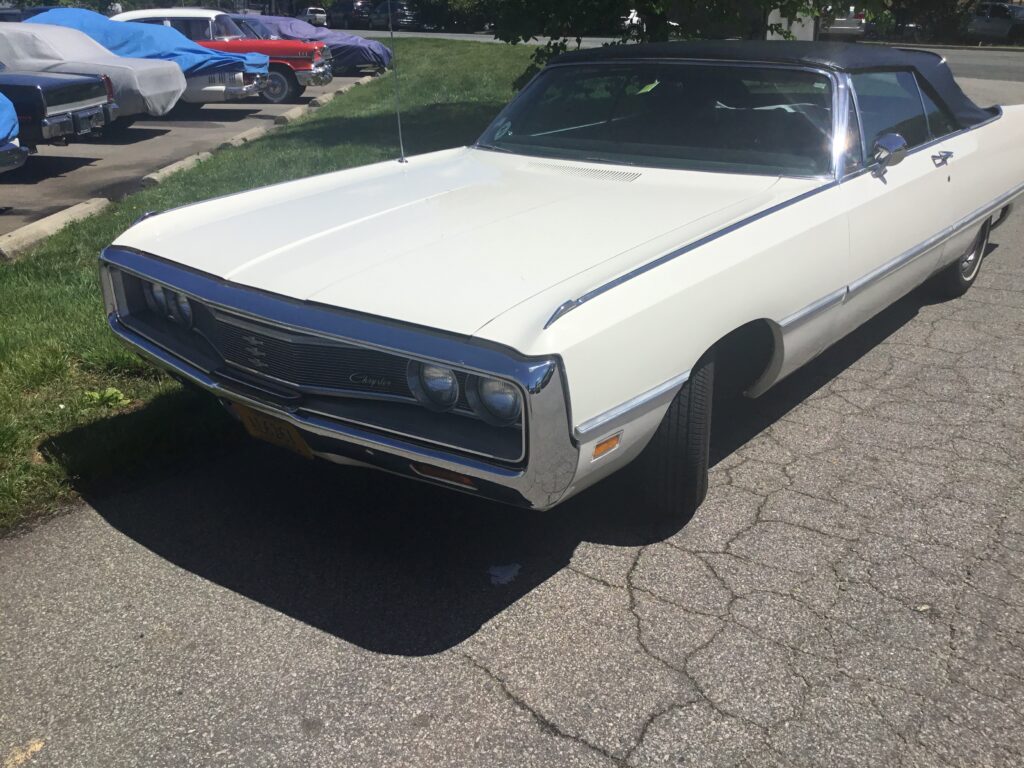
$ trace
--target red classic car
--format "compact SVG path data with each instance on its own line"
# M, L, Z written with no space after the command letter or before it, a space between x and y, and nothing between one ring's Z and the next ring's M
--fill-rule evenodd
M246 38L242 31L228 15L220 11L197 8L158 8L126 12L112 17L116 21L129 21L158 24L173 27L190 39L205 47L231 53L262 53L270 58L269 83L261 95L264 99L273 103L293 101L299 97L307 86L325 85L332 81L331 51L323 42L305 42L289 40L267 40Z

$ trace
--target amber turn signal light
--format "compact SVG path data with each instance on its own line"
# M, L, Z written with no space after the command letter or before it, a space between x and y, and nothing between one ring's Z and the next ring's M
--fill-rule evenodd
M592 459L595 460L603 456L617 448L620 443L622 435L620 433L599 442L596 445L593 452Z

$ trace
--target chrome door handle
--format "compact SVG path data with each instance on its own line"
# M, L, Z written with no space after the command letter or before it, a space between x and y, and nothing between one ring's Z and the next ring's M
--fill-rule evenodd
M932 159L936 167L940 167L948 164L949 160L955 155L952 151L941 151L932 155Z

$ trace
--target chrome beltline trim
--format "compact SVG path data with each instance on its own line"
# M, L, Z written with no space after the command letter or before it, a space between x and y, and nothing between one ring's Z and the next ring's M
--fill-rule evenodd
M582 423L573 430L577 441L584 442L602 433L612 431L672 398L678 390L689 378L691 371L687 371L609 410Z
M820 186L758 212L655 259L589 291L576 299L568 300L558 307L544 325L545 330L570 311L616 287L664 264L788 207L815 195L838 186L839 182L832 180Z

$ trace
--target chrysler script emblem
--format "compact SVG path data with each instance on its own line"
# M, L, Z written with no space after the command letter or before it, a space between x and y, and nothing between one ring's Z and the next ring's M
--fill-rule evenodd
M368 387L372 389L389 389L393 386L391 380L383 377L358 372L350 374L349 381L354 384Z

